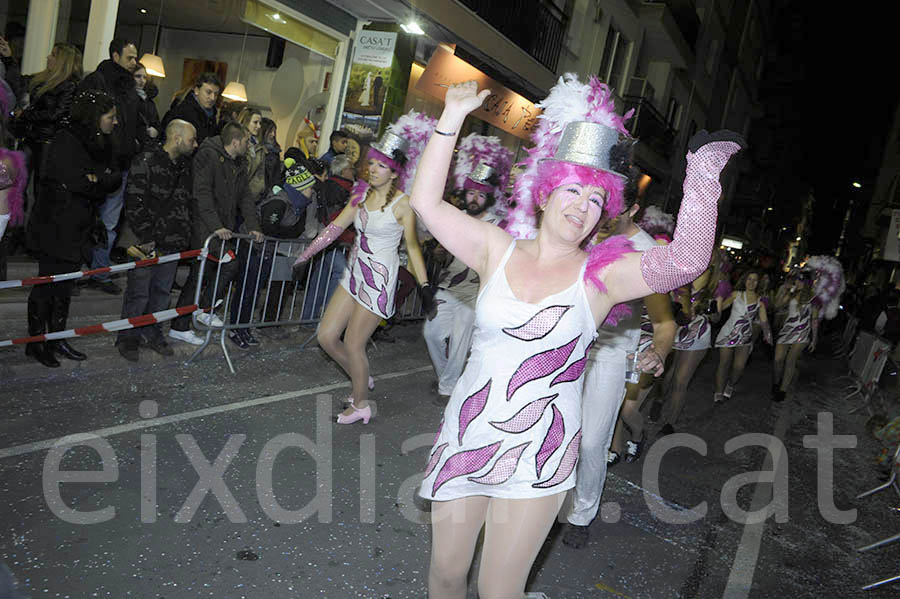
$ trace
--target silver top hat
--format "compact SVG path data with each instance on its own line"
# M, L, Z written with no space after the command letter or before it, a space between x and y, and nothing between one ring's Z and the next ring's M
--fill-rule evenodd
M493 167L481 161L476 167L467 177L469 179L476 183L484 185L491 185L489 179L495 175L496 171Z
M408 140L388 130L383 133L380 140L371 144L373 148L385 155L392 158L395 151L399 150L405 154L408 153L410 144Z
M626 179L626 175L615 171L610 167L610 149L618 143L620 133L616 130L598 123L580 121L570 123L566 126L554 156L551 160L569 162L609 172Z

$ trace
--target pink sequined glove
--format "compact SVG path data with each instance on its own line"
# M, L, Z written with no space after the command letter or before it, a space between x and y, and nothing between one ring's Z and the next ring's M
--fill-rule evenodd
M689 147L696 150L687 153L687 167L683 187L683 196L672 243L666 246L658 246L644 251L641 260L641 269L645 281L652 290L658 293L665 293L691 282L703 273L709 261L715 239L718 201L721 195L719 176L732 155L741 149L744 141L734 133L723 131L711 135L705 131L701 131L690 140Z
M320 234L301 254L294 263L293 267L296 268L307 262L319 252L326 248L336 239L340 236L344 229L333 224L328 225Z

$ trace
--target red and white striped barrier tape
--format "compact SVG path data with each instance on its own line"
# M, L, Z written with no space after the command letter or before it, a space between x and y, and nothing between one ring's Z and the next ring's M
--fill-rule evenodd
M207 258L215 262L220 261L217 257L210 255L208 249L197 249L171 254L164 256L153 258L85 271L78 271L64 274L33 277L21 280L0 281L0 289L37 285L84 278L98 274L123 272L137 268L176 261L183 259L196 257L200 259ZM235 258L234 252L230 250L223 255L221 262L228 263Z
M6 347L30 343L56 340L77 337L106 332L113 332L150 325L173 319L179 316L191 314L198 309L197 304L166 310L154 313L83 327L29 337L0 341L0 347Z

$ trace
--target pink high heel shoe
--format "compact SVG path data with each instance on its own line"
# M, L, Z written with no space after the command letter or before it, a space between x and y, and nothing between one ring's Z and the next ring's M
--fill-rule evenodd
M348 398L350 406L354 411L351 415L347 416L340 414L337 417L337 424L352 424L362 419L363 424L367 424L372 416L371 404L362 409L357 409L355 406L355 401L353 397Z

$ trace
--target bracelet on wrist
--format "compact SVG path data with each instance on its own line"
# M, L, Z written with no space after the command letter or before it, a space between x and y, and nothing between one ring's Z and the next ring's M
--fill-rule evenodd
M451 137L457 135L458 132L447 132L441 131L435 128L434 131L436 134L447 137Z

